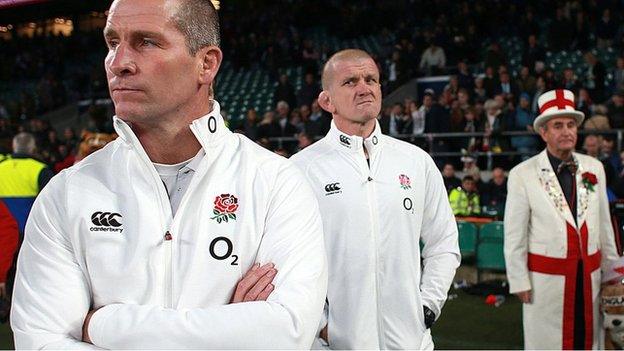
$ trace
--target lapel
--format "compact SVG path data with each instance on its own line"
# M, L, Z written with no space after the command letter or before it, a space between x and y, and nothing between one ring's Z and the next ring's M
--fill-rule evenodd
M570 209L556 175L550 163L545 149L538 155L537 170L539 180L542 187L547 193L552 205L557 209L557 211L565 221L574 227L576 227L575 222ZM577 172L577 191L579 188L578 183L580 178L579 177L580 172Z
M585 186L582 181L582 174L586 171L583 166L579 157L578 158L574 152L574 156L578 161L578 169L576 175L577 204L577 222L580 228L584 222L586 218L587 211L589 200L589 191Z

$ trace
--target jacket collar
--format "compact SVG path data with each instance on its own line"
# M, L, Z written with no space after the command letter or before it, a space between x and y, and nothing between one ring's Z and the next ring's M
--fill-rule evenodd
M376 120L375 128L369 137L365 139L359 136L349 135L340 131L336 126L334 121L332 119L330 130L328 134L330 143L340 150L350 153L361 153L364 146L370 155L374 153L382 146L382 140L383 140L379 122Z
M215 100L213 100L213 108L210 113L192 121L190 125L191 130L204 149L207 149L215 146L220 139L231 133L227 127L220 113L220 104ZM124 141L131 144L142 147L136 135L129 124L118 117L114 115L114 127L116 132L120 137Z

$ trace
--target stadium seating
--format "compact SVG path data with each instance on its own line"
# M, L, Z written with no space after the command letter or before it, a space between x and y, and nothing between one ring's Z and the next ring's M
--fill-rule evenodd
M480 229L478 238L479 238L476 252L477 280L480 280L481 271L486 270L490 271L503 272L505 271L504 249L503 245L504 241L504 234L503 223L498 221L483 225Z
M459 246L462 257L462 260L469 258L473 258L476 254L478 239L478 229L476 225L472 223L460 221L456 224L458 225L459 239Z

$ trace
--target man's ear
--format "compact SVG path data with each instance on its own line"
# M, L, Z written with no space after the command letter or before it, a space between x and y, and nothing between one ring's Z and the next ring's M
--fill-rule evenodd
M319 106L324 110L330 113L335 113L335 107L331 101L331 97L327 91L323 90L319 95L318 100Z
M199 84L204 84L211 85L215 78L220 67L222 60L223 56L222 52L218 47L214 46L208 46L200 49L196 55L200 59L199 64L199 76L198 80Z

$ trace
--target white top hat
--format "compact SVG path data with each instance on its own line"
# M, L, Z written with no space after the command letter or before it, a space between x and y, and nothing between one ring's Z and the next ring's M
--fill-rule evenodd
M576 119L577 125L580 125L584 119L584 113L575 109L575 100L574 95L571 91L564 89L558 89L543 93L538 99L538 103L540 114L534 121L533 126L536 131L549 120L555 117L571 117Z

